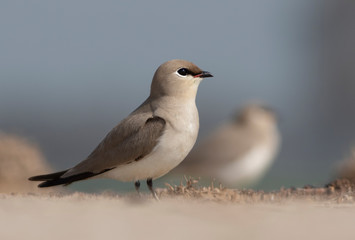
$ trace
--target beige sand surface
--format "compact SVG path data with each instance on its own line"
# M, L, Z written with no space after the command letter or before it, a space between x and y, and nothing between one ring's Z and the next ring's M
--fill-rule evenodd
M162 197L158 203L148 195L138 198L133 194L124 197L111 194L94 195L78 193L63 195L34 195L0 194L0 239L97 239L259 239L355 239L355 203L342 204L326 201L309 201L305 200L287 201L280 203L220 203L198 199L186 198L179 196Z

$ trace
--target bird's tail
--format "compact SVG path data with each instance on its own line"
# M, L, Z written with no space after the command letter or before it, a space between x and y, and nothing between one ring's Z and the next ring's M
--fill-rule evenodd
M69 170L64 170L64 171L52 173L50 174L40 175L31 177L27 180L34 181L43 181L52 180L60 177L68 171Z
M65 185L65 186L70 184L73 182L86 179L103 173L112 169L113 168L110 169L106 169L100 172L96 173L90 172L86 172L80 173L66 177L62 177L65 173L69 171L69 170L70 169L59 172L57 172L49 174L34 176L29 178L28 180L33 181L44 181L38 185L39 188L50 187L58 185Z

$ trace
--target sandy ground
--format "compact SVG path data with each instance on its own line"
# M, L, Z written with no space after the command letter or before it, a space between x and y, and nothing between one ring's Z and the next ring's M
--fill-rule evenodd
M349 180L339 180L320 188L309 186L302 188L281 189L273 192L246 190L228 189L213 183L209 186L200 186L197 180L186 178L185 182L177 186L166 185L166 188L156 190L161 201L157 201L149 194L144 194L140 197L135 193L117 195L109 192L99 194L71 193L60 188L40 189L36 187L37 183L31 182L22 176L31 176L43 172L47 172L49 168L38 147L32 144L25 139L11 135L0 134L0 240L27 239L25 240L40 239L60 240L67 239L145 239L230 239L323 239L355 239L354 225L355 221L355 184Z
M193 188L188 184L184 186L174 186L156 190L160 197L160 201L154 200L150 194L144 194L140 197L134 193L123 195L117 195L112 193L94 194L77 193L31 194L12 194L4 193L0 194L0 239L132 239L280 239L355 239L354 225L355 221L355 204L351 186L345 191L336 190L337 186L330 186L324 191L308 187L301 189L293 189L270 193L243 191L219 188ZM229 196L235 194L233 198L221 196Z

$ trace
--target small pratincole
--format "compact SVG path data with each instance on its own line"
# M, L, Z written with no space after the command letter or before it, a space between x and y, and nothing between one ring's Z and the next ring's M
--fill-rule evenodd
M272 110L260 104L252 104L245 106L234 119L221 125L205 139L195 145L196 146L181 164L174 172L187 174L195 176L204 176L213 178L227 186L240 187L252 184L258 181L270 167L279 149L280 136L275 115Z
M147 184L155 199L157 197L152 185L152 180L161 177L177 166L187 155L195 144L199 128L199 117L195 102L198 86L203 78L212 77L210 73L202 70L191 62L183 60L172 60L162 64L155 72L151 85L150 95L140 106L113 128L96 148L87 158L72 168L59 172L31 177L30 181L43 181L38 187L49 187L57 185L67 185L73 182L95 177L102 177L111 178L121 181L135 181L135 189L139 192L140 180L147 180Z

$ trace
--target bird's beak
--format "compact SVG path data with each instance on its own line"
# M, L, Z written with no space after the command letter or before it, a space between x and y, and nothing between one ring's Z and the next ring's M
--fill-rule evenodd
M197 77L202 78L213 77L213 76L210 72L206 71L202 71L202 72L194 76L196 78Z

